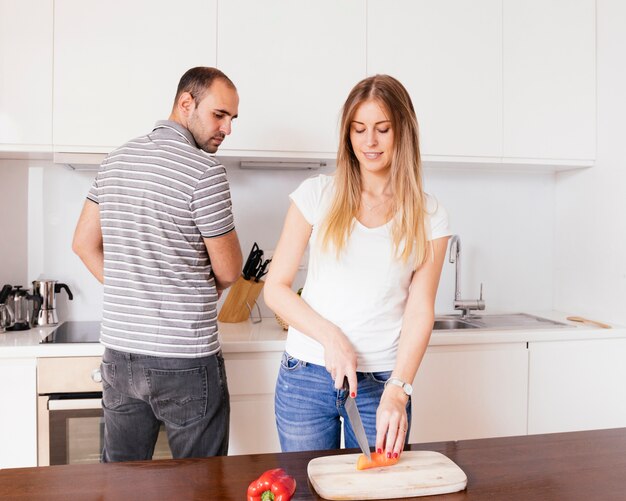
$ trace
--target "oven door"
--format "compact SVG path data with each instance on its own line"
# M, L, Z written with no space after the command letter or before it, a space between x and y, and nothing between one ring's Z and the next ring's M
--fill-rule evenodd
M86 393L60 394L40 396L38 401L39 411L39 466L70 464L81 464L98 463L101 459L104 433L104 424L101 403L102 394L98 392ZM164 427L161 425L153 459L164 459L172 457L168 445Z

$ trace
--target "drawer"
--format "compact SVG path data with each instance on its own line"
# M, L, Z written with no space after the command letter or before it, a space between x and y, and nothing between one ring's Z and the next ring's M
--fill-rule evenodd
M100 371L101 357L60 357L58 358L39 358L37 364L37 391L39 394L81 392L93 392L102 391L102 386L100 382L96 382L92 377L95 373Z

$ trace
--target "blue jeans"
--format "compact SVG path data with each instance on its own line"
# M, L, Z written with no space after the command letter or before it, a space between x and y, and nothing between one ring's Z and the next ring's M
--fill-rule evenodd
M168 358L126 353L106 348L101 367L103 387L104 439L102 462L114 462L152 459L160 424L164 423L173 458L203 457L227 454L230 410L229 397L223 359L220 353L201 358Z
M276 421L282 452L334 449L340 448L342 425L346 448L359 448L351 426L344 407L348 392L342 389L336 390L332 379L325 367L305 362L292 357L285 352L282 359L276 386L275 401ZM357 372L358 386L356 401L370 447L376 446L376 413L384 388L384 384L391 375L391 371L368 373ZM411 419L411 402L409 398L407 411L409 426Z

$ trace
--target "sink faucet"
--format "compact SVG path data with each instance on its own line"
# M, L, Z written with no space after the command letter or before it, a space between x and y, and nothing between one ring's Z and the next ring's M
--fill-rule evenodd
M483 287L481 282L480 291L480 298L471 300L465 299L461 299L460 284L461 267L460 260L461 245L459 235L454 235L451 240L450 245L449 263L455 263L455 292L454 309L463 311L462 312L461 318L470 318L472 310L485 310L485 303L483 299Z

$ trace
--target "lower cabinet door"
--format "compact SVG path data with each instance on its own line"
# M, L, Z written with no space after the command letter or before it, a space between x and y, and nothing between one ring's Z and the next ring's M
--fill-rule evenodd
M626 343L626 339L601 339L590 340L529 343L530 357L529 400L529 434L560 432L622 427L626 427Z
M231 417L230 426L229 455L250 454L280 452L280 445L276 428L274 408L274 394L270 395L250 396L231 395Z
M411 430L409 441L413 443L481 438L502 436L523 435L527 433L528 351L525 342L502 344L461 345L449 346L429 346L414 382Z
M275 386L281 359L282 352L224 353L231 407L229 449L229 455L281 452L275 421L274 404Z
M0 417L0 468L32 467L37 465L37 420L36 375L37 367L36 358L26 358L22 359L0 359L0 400L1 404Z

